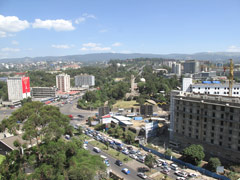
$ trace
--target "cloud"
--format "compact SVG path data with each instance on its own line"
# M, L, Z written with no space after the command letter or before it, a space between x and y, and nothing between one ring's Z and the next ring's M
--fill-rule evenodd
M51 45L52 48L64 49L68 49L72 47L68 45L53 45L55 44Z
M240 52L240 47L233 45L231 46L227 49L227 52Z
M114 47L118 47L122 45L120 42L117 42L111 45Z
M23 30L29 27L29 22L25 20L20 20L18 17L14 16L6 16L0 15L0 36L4 36L4 32L6 35L6 32L18 32Z
M96 47L101 45L102 44L93 43L89 42L91 43L86 43L82 45L85 47Z
M19 42L15 40L14 39L11 43L14 45L19 45Z
M108 29L103 29L98 32L102 33L108 32Z
M80 17L75 20L76 25L77 24L79 24L86 21L88 19L96 19L95 15L86 13L85 13Z
M5 47L7 48L2 48L1 51L4 52L19 52L21 50L17 48L11 48Z
M75 27L73 26L71 21L69 20L60 19L52 20L47 20L35 19L35 21L32 25L33 28L42 28L47 29L51 30L49 29L54 29L56 31L71 31L75 29Z
M91 43L86 43L82 45L83 47L79 50L84 51L110 51L111 49L111 47L101 47L101 44L99 43L95 43L89 42Z

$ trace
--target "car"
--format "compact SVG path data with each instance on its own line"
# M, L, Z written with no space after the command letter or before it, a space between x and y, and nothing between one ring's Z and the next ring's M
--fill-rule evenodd
M185 180L185 178L183 177L177 177L176 180Z
M138 152L134 150L132 150L128 153L132 154L136 154Z
M137 159L139 157L135 156L137 155L131 154L128 156L134 159Z
M186 172L179 171L175 171L175 174L178 176L186 178L188 175Z
M131 151L133 150L133 147L132 146L128 146L127 149Z
M84 118L84 116L79 114L78 117L83 118Z
M126 169L128 168L124 168L123 167L122 172L128 175L129 173L130 175L130 170Z
M164 169L161 171L163 174L167 174L165 175L169 174L170 171L166 169Z
M178 165L177 165L173 163L171 163L170 166L171 169L176 171L177 169L178 171Z
M129 153L127 150L123 150L122 153L126 155L130 154Z
M94 147L93 150L94 151L97 153L100 153L101 151L98 147Z
M142 179L146 179L148 177L143 173L139 173L136 175L142 178Z
M110 164L108 160L105 160L104 162L108 168L110 165Z
M116 160L115 164L119 166L122 166L123 164L120 160Z
M197 174L191 173L190 174L189 172L188 177L197 177Z
M165 169L169 171L171 170L171 168L167 166L163 166L163 169Z
M70 135L66 134L65 137L65 139L69 140L70 139Z

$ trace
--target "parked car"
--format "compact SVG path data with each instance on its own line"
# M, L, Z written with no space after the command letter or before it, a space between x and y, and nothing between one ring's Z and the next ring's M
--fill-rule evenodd
M191 173L190 174L189 172L188 177L197 177L197 174Z
M132 150L128 153L132 154L136 154L138 152L134 150Z
M98 147L94 147L93 150L94 151L98 153L102 152L101 151Z
M136 175L142 178L142 179L146 179L148 177L143 173L139 173Z
M66 134L65 137L65 139L69 140L70 139L70 135Z
M129 173L130 175L130 170L126 169L128 168L124 168L123 167L122 172L128 175Z
M120 160L116 160L115 164L119 166L122 166L123 164Z
M127 149L131 151L133 150L133 147L132 146L128 146Z
M164 169L161 171L163 174L167 174L165 175L169 174L170 171L166 169Z
M122 153L126 155L130 154L129 153L127 150L123 150Z
M131 154L128 156L134 159L137 159L139 157L135 156L137 155Z
M180 180L185 180L185 178L183 177L178 177L175 179Z
M170 167L171 169L176 171L177 169L178 171L178 165L177 165L173 163L169 165L171 166Z

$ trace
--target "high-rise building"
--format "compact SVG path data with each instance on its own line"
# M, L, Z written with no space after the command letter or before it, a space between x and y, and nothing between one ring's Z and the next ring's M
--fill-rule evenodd
M141 105L140 108L140 114L142 115L149 116L147 115L152 116L153 112L153 106L151 105Z
M30 90L30 81L29 77L9 77L7 81L8 93L8 97L9 101L18 101L28 97L31 97Z
M69 92L70 90L70 75L64 74L60 74L56 76L56 85L57 89L63 92Z
M181 76L181 64L179 63L173 62L172 67L172 73L176 74L177 76Z
M170 106L170 140L173 142L179 143L182 149L190 144L200 144L204 146L205 152L212 156L217 156L231 161L240 162L240 120L239 116L240 110L240 99L236 97L218 96L214 95L196 94L179 91L172 91L171 95Z
M185 61L183 64L184 69L184 73L190 73L192 74L200 72L200 63L199 61L191 60L187 60L189 61Z
M75 87L81 87L86 86L90 87L91 86L95 86L95 77L92 75L82 74L84 75L81 75L75 76Z
M56 88L54 87L32 87L32 91L30 92L32 92L32 96L35 98L43 98L52 97L56 97Z

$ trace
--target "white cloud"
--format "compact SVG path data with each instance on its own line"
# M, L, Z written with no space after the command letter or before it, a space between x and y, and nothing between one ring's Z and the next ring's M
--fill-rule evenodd
M111 45L114 47L118 47L122 45L120 42L117 42Z
M7 37L7 33L2 31L0 31L0 38L2 38Z
M91 14L84 13L81 17L77 18L75 21L76 24L79 24L86 21L88 19L96 19L95 15Z
M47 20L35 19L35 22L32 24L33 28L40 28L49 29L53 29L57 31L70 31L75 29L75 27L73 26L71 21L69 20L60 19L52 20Z
M18 17L14 16L6 16L0 15L0 29L1 33L0 34L3 35L2 31L3 32L18 32L23 30L29 27L29 22L25 20L20 20Z
M121 51L120 53L127 54L132 53L132 52L128 50L123 50L125 51Z
M233 45L231 46L227 49L227 52L240 52L240 47Z
M111 47L101 47L101 44L99 43L95 43L89 42L91 43L86 43L82 45L83 47L79 50L84 51L110 51L111 49Z
M5 47L7 48L2 48L1 51L4 52L19 52L21 50L17 48L11 48Z
M93 43L89 42L91 43L86 43L82 45L85 47L96 47L101 45L102 44Z
M54 45L54 44L50 46L53 48L63 49L67 49L71 48L71 46L64 44L66 45Z
M103 29L98 32L102 33L108 32L108 29Z
M15 40L14 39L11 43L14 45L19 45L19 42Z

